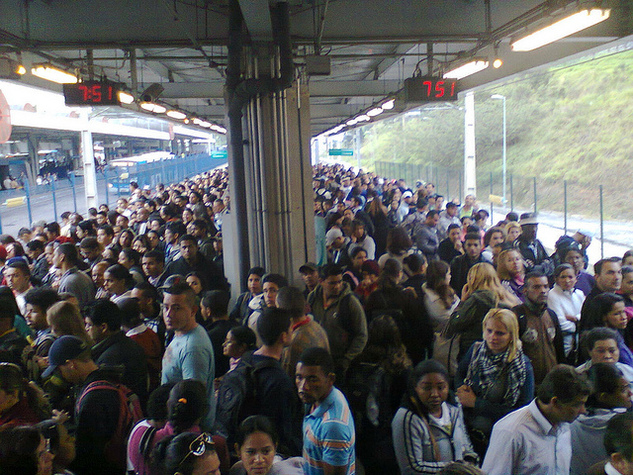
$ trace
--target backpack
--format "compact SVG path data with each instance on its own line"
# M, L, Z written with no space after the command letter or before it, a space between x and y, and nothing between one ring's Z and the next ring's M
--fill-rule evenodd
M119 397L119 415L117 425L114 433L105 448L105 456L107 460L121 467L126 467L127 453L127 439L132 429L138 421L143 418L143 414L138 396L132 391L124 385L104 380L97 380L89 384L83 391L76 404L76 411L78 414L86 395L93 391L100 390L109 390L116 391Z
M259 373L265 368L276 367L278 362L269 358L253 363L252 352L243 355L237 367L233 370L226 373L222 380L217 397L216 421L220 430L227 438L229 446L234 442L233 438L240 424L246 417L258 414L259 402L257 378ZM279 401L280 405L285 402Z
M378 364L361 362L349 369L345 388L345 392L354 420L356 437L371 437L371 433L390 426L393 414L390 413L390 404L389 393L391 384L387 372Z

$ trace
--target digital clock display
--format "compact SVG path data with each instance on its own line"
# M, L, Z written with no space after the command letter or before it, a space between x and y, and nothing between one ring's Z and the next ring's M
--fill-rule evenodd
M71 106L115 106L120 105L118 94L119 91L115 84L109 82L93 81L86 81L75 84L64 84L63 88L65 101L65 104Z
M456 101L458 97L457 79L448 79L436 77L428 77L416 76L405 80L404 85L404 91L406 102L424 102L447 101Z

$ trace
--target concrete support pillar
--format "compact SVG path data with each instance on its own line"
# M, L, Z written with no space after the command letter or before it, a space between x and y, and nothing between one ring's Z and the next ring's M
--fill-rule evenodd
M84 128L81 133L81 153L83 165L84 183L86 204L87 210L91 207L98 207L98 194L95 163L94 156L94 149L91 130L89 130L88 123L88 117L85 117Z

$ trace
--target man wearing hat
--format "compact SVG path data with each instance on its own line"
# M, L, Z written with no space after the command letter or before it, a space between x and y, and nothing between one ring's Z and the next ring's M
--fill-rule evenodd
M76 457L70 468L76 475L91 474L124 474L126 467L125 449L128 434L122 434L117 431L122 404L119 389L126 390L125 386L120 386L114 372L101 368L92 360L90 348L80 339L74 336L66 335L56 339L49 350L49 366L42 375L45 379L56 371L65 381L82 387L78 394L75 415L76 431L75 435Z
M563 263L565 254L567 253L569 249L573 249L579 251L582 255L585 263L584 266L586 270L588 263L588 258L586 250L591 243L594 233L591 231L584 229L580 229L570 236L566 235L561 236L557 241L555 245L557 263Z
M522 231L515 244L521 253L526 263L526 271L529 272L533 271L542 273L549 277L553 274L554 268L554 263L549 257L542 243L537 239L538 221L536 214L532 213L525 213L521 215L519 223Z
M402 195L402 200L399 207L397 211L398 223L402 222L410 212L410 205L412 201L413 193L409 190L405 190Z
M314 290L319 283L319 278L318 267L315 263L308 262L299 268L299 273L300 273L305 284L305 288L303 294L305 298Z
M332 227L326 234L326 246L328 253L327 259L328 263L332 263L344 266L348 265L350 261L347 251L347 245L350 238L345 238L341 229L337 227Z

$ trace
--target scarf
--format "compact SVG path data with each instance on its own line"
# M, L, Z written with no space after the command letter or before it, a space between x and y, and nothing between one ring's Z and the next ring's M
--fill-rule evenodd
M481 342L479 345L475 346L468 368L467 376L464 383L469 386L473 387L473 381L478 379L480 388L478 396L485 397L489 389L495 385L500 377L506 379L504 399L505 403L512 407L516 405L522 388L526 381L527 372L523 357L523 352L519 349L516 354L514 360L508 363L507 360L509 349L499 354L494 354L490 351L485 343Z

